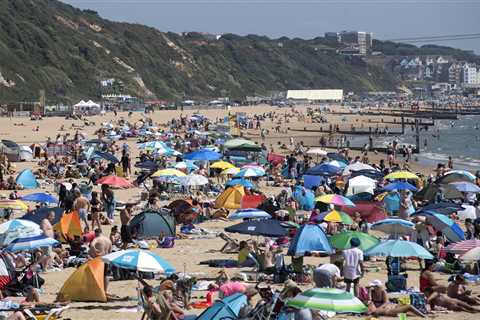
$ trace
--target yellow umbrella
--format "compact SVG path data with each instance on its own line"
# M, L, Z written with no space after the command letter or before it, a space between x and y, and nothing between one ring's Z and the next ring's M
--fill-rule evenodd
M353 221L351 217L347 214L343 212L336 210L332 210L323 217L323 220L329 222L336 222L345 224L349 225L353 224Z
M218 161L209 166L211 167L210 168L222 169L223 170L233 168L235 168L236 167L232 164L228 162L224 161Z
M384 179L419 179L418 176L408 171L395 171L385 176Z
M234 168L229 168L222 171L221 174L224 175L233 175L241 171L240 170L240 169L236 167L232 167Z
M179 177L186 176L186 174L181 171L174 169L163 169L155 172L152 176L153 177L170 176L174 176Z
M29 207L23 202L19 200L0 200L0 208L4 209L21 210L28 210Z

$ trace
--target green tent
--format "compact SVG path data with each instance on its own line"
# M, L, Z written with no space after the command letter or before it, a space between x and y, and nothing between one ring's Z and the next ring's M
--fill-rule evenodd
M241 138L237 138L235 139L227 140L224 146L226 149L231 150L244 151L259 152L261 151L261 147L253 141Z

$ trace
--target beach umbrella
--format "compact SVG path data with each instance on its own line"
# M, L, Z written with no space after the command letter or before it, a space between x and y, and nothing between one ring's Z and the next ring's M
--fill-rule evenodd
M96 183L99 185L103 185L103 184L112 186L125 188L132 187L132 185L130 181L124 178L116 176L106 176L97 180Z
M190 171L194 171L199 169L200 168L191 161L182 161L177 163L174 166L175 169L182 169Z
M188 153L184 155L184 159L190 160L203 161L211 161L218 160L223 156L219 153L214 151L206 150L208 149L204 149L196 151L195 151Z
M235 177L234 178L256 177L259 177L265 175L265 171L261 170L257 168L247 168L241 170L233 176Z
M239 209L234 212L228 216L228 219L232 220L241 219L256 219L267 218L267 219L271 218L271 215L264 211L259 209Z
M408 171L404 171L400 170L401 171L395 171L385 176L384 179L418 179L418 176Z
M26 195L21 197L21 200L26 201L32 202L47 203L58 203L58 199L53 196L53 195L46 193L31 193L33 194Z
M345 162L336 160L333 160L329 162L326 164L338 167L342 169L343 169L348 165Z
M53 239L42 234L34 236L18 238L14 240L8 245L6 249L11 252L28 251L44 247L51 247L59 244L58 240Z
M217 300L214 304L201 313L195 320L216 320L237 319L241 309L247 304L247 299L246 295L239 293L234 294L226 297L221 300Z
M333 176L338 174L343 170L340 167L326 163L321 164L308 169L305 173L305 175L318 176Z
M207 178L204 176L196 174L191 174L187 176L185 176L180 178L180 181L183 185L188 186L202 186L208 184L209 182L208 178Z
M110 162L115 163L119 163L119 162L118 158L113 155L113 154L105 152L97 151L95 151L92 156L92 157L97 158L101 158Z
M221 169L223 170L231 168L235 168L236 167L232 164L228 162L224 161L218 161L210 165L210 168Z
M342 206L355 207L355 204L349 199L343 196L335 194L326 194L315 198L315 201L323 202L324 203L331 204L339 206Z
M328 253L330 254L334 252L323 229L319 226L314 224L306 224L299 229L290 243L287 255L294 256L303 256L307 252L317 252Z
M154 161L147 160L147 161L139 163L137 163L134 165L136 168L149 170L153 170L157 168L159 164Z
M359 247L363 252L377 245L381 241L375 237L365 233L356 231L346 231L342 232L332 235L329 239L330 243L334 248L343 250L351 248L350 239L356 238L361 242Z
M22 210L28 210L28 205L27 205L23 202L19 200L0 200L0 209Z
M163 169L155 172L152 176L153 177L174 176L177 177L183 177L187 175L183 172L175 169Z
M29 220L19 219L14 219L0 224L0 247L8 244L14 240L20 238L35 236L42 234L42 230L38 224Z
M415 224L407 220L391 218L380 220L372 224L371 229L374 230L381 231L385 233L395 235L399 235L410 234L415 228Z
M222 175L234 175L240 172L240 168L233 167L233 168L226 169L221 172Z
M480 210L476 207L472 205L463 205L464 207L464 209L460 210L457 211L457 215L459 219L464 221L465 220L468 218L474 220L479 216Z
M345 167L342 173L344 175L349 175L353 173L354 172L364 170L371 170L375 171L377 170L373 167L367 164L360 162L355 162L355 163L348 165Z
M150 150L165 149L169 148L164 142L160 141L147 141L149 142L142 143L138 145L138 148L142 150Z
M470 172L465 170L452 170L447 172L446 171L445 176L447 176L453 174L457 175L458 176L464 176L470 180L470 181L474 181L476 180L476 176Z
M325 156L329 153L325 150L320 148L310 148L306 153L310 155Z
M282 227L278 220L268 219L263 220L250 220L225 228L226 233L227 232L245 234L255 236L278 237L286 236L288 233L286 229Z
M454 243L452 243L445 248L446 251L451 253L456 254L462 255L474 248L479 247L480 247L480 240L476 239L472 239L470 240L466 240Z
M480 187L470 182L464 181L458 181L460 182L455 182L449 183L449 185L454 186L456 190L461 191L459 192L474 193L479 193L480 191Z
M382 190L384 191L388 191L388 192L396 190L404 190L417 191L417 188L409 183L407 182L399 181L401 182L394 182L390 183L383 188Z
M474 247L461 256L460 259L461 261L470 262L476 262L480 260L480 247Z
M351 217L347 214L338 210L331 210L333 211L325 212L321 213L315 217L315 221L320 221L335 222L344 224L349 225L353 224L353 221Z
M332 288L315 288L304 291L295 297L287 300L286 305L292 307L300 309L304 308L328 312L343 313L355 313L359 314L367 311L367 307L357 298L352 294L343 290Z
M465 236L464 232L460 226L447 216L445 215L428 211L421 212L416 212L411 216L425 216L435 229L442 232L445 236L450 242L457 242L465 240Z
M348 183L348 187L346 195L349 196L361 193L368 193L373 195L375 187L376 187L377 181L368 177L364 176L357 176L349 179Z
M240 185L246 188L254 189L255 187L255 185L249 180L241 178L237 178L229 181L224 185L227 187L232 187L230 186Z
M366 256L406 257L416 257L429 260L433 259L433 255L426 249L415 242L402 240L387 240L381 242L376 246L371 248L365 252Z
M335 160L345 162L347 165L349 161L348 160L345 156L339 153L332 152L328 152L330 153L327 153L327 157L331 159L331 160Z
M176 271L171 265L171 264L159 256L150 251L133 249L123 250L111 253L102 257L102 260L106 263L114 265L120 268L144 272L165 273L172 273Z
M371 178L375 180L379 180L383 179L384 175L381 171L375 170L360 170L358 171L352 171L351 173L351 177L361 176L359 175L365 176Z

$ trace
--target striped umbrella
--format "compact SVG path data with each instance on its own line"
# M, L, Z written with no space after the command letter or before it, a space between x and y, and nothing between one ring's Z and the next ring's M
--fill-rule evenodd
M351 217L347 214L341 211L336 210L332 210L332 211L319 214L315 219L317 221L321 220L329 222L335 222L344 224L348 225L352 225L353 221Z
M28 206L23 202L19 200L0 200L0 209L4 209L21 210L28 210Z
M14 219L4 223L0 225L0 246L7 245L14 240L19 238L28 237L39 235L42 233L39 225L34 222L28 220L20 219Z
M367 307L357 298L350 293L336 288L314 288L299 294L295 297L287 301L287 305L296 308L306 308L329 312L344 313L362 313L367 311Z
M21 238L16 239L9 244L6 249L11 252L28 251L44 247L50 247L58 244L59 242L57 240L48 237L42 234L37 236Z
M149 251L139 250L132 250L123 250L111 253L102 257L102 260L106 263L110 263L120 268L145 272L166 273L172 273L176 270L165 260L159 256Z
M228 219L232 220L239 219L257 219L264 218L268 219L271 218L271 215L264 211L259 209L239 209L233 213L228 216Z
M467 240L455 243L453 243L449 245L445 248L446 251L454 254L458 254L460 255L464 254L474 248L479 247L480 247L480 240L474 239L470 240Z
M315 198L315 201L319 201L324 203L331 204L339 206L344 206L355 207L355 204L349 199L343 196L336 194L326 194Z
M244 168L246 169L241 169L239 172L234 175L234 178L255 177L265 176L265 172L263 169L259 168Z

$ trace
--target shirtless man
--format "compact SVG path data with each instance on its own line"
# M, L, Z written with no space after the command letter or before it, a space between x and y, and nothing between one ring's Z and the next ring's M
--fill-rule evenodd
M465 280L463 275L456 275L453 281L449 285L447 289L447 295L451 298L457 299L465 302L471 305L480 305L480 299L471 295L471 291L467 290L465 284Z
M50 211L45 219L42 220L41 225L41 229L46 237L53 238L54 238L54 230L52 224L54 221L55 217L55 213L54 211Z
M121 229L120 234L121 232L122 248L124 251L132 240L129 225L128 225L131 219L132 215L133 204L128 203L123 210L120 211Z
M88 226L87 216L88 212L90 209L90 201L86 198L78 191L76 191L75 194L75 199L73 205L73 209L78 212L81 221L83 221L85 225L85 231L88 231L89 227Z
M437 306L442 307L448 310L455 311L463 311L471 313L479 313L480 309L477 309L462 301L455 299L449 297L441 293L436 292L431 288L429 287L424 290L424 293L427 299L427 303L431 305L430 306L432 311Z
M108 254L112 252L112 243L109 238L102 234L102 229L95 229L95 238L91 241L89 251L89 255L93 258L100 257ZM108 264L105 264L104 271L104 286L105 292L107 292L108 284L108 280L107 276L109 271Z

